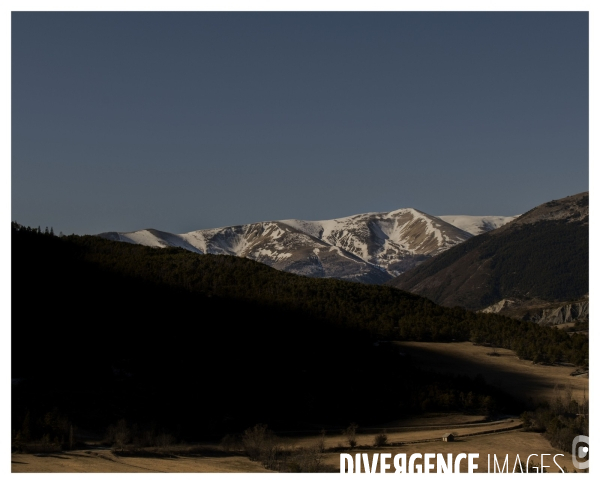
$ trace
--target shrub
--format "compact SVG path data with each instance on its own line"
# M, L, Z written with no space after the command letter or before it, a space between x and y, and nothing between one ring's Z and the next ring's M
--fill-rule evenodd
M242 444L245 452L251 460L266 460L270 459L275 443L275 435L268 429L266 424L258 424L251 428L246 429L242 437Z
M313 473L321 471L322 450L321 452L319 445L307 448L300 448L293 452L287 463L287 468L289 472L304 473Z
M62 446L56 442L52 442L47 439L42 439L42 440L19 443L15 446L18 451L22 453L31 454L56 453L62 451Z
M388 441L388 437L386 433L382 433L375 436L373 445L376 447L381 447L387 445Z

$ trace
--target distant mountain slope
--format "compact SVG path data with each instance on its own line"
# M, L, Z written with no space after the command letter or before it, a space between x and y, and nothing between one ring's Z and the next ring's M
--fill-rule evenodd
M582 298L588 293L589 235L588 217L589 211L588 191L538 206L497 230L474 237L388 282L392 286L430 298L435 302L447 306L462 306L469 309L480 310L506 298L526 300L536 298L546 301L564 301Z
M589 323L589 297L587 296L579 300L564 302L549 302L537 299L520 300L516 299L503 299L496 303L480 311L483 313L493 313L524 320L525 321L532 321L544 325L554 325L574 322Z
M201 254L219 254L240 256L261 262L277 269L301 275L331 278L370 283L382 283L427 259L470 238L470 234L438 218L411 208L381 213L367 213L337 219L320 221L288 220L265 222L213 229L200 230L178 235L151 229L125 233L111 232L99 234L103 238L155 247L179 247Z
M510 222L519 216L480 216L458 215L446 215L444 216L438 216L438 218L447 222L473 235L478 235L498 228Z

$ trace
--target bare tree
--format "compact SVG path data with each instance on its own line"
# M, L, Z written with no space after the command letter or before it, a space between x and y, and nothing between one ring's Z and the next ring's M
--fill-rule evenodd
M357 445L356 434L357 428L358 430L358 425L355 423L351 423L349 427L344 431L344 435L346 436L346 439L350 447L353 448Z

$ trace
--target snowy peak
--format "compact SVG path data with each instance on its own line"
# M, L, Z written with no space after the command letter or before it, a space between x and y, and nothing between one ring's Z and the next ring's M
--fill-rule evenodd
M174 247L178 247L198 253L202 254L203 252L192 245L187 243L183 237L173 234L152 229L145 229L140 231L130 232L109 232L98 235L102 237L111 240L136 244L159 248Z
M480 216L458 215L446 215L444 216L438 216L438 218L447 222L473 235L478 235L498 228L506 224L520 216Z
M264 263L277 269L315 277L331 277L364 282L381 283L472 237L472 233L439 217L435 217L410 207L389 212L376 212L359 214L330 220L310 221L293 219L263 222L220 228L199 230L183 234L173 234L152 229L123 233L111 232L99 235L107 239L155 247L179 247L201 254L218 254L245 257Z
M339 247L374 265L382 268L392 275L402 272L427 257L435 255L471 237L471 235L437 218L411 208L388 212L360 214L337 219L320 221L286 220L282 222L333 246Z
M318 238L319 226L312 222L271 221L217 229L201 230L181 235L187 242L201 249L206 253L232 255L249 258L269 265L277 269L314 277L331 277L368 282L382 282L390 278L386 272L376 267L354 254Z

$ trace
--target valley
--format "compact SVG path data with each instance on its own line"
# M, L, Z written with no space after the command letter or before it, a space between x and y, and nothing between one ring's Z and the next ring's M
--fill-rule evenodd
M576 196L573 203L553 202L478 236L457 228L441 230L446 222L409 209L324 222L287 221L197 235L195 245L153 230L126 235L59 237L13 223L13 342L12 427L14 472L81 472L84 468L107 472L183 472L336 471L352 422L358 422L352 442L359 449L397 448L407 452L438 446L439 433L454 432L456 449L493 448L496 455L533 445L566 449L575 434L587 433L588 354L587 322L577 320L588 312L587 299L571 299L571 306L561 306L560 298L586 290L587 232L586 197ZM513 303L501 302L487 311L474 312L457 305L450 307L393 286L427 273L431 283L439 266L465 256L490 257L504 286L482 295L471 289L463 296L491 300L505 288L518 292L522 278L531 286L530 301L541 304L552 327L503 315ZM537 252L521 240L552 240L548 254L558 254L544 270L560 274L554 279L529 269L522 259ZM306 250L316 256L323 273L293 274L288 266L272 266ZM416 255L430 259L404 273L391 284L364 284L372 274L383 274L414 263ZM355 392L350 405L339 397L339 387L350 388L358 381L365 381L379 393ZM66 308L60 325L45 325L47 308ZM507 277L502 265L525 267L523 274ZM492 272L473 274L484 287ZM300 241L299 252L285 252L287 243ZM248 434L261 441L260 450L249 446ZM474 232L473 220L460 218L464 227ZM564 276L563 259L576 269ZM556 417L567 423L562 431L552 423ZM353 372L340 371L333 373L341 365L353 367ZM30 307L31 293L39 303ZM391 243L400 233L403 243ZM549 304L548 293L559 299ZM574 284L552 284L563 279Z

